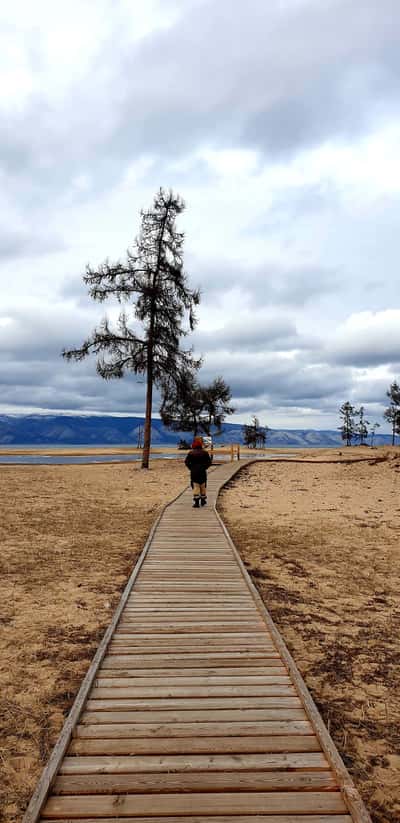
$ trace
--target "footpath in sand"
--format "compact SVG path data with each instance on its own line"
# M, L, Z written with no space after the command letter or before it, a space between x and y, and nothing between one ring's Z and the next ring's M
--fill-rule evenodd
M400 452L388 450L388 461L375 463L373 458L382 454L377 450L343 449L341 457L334 451L303 454L306 459L343 459L349 456L370 455L371 461L350 464L326 463L258 463L244 469L221 494L219 510L266 605L285 640L322 714L326 724L376 823L398 823L400 815Z

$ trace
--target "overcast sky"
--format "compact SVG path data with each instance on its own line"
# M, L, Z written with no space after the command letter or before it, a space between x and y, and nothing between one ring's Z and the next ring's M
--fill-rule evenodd
M192 338L197 353L204 355L203 381L221 374L231 386L237 414L230 421L244 422L255 412L271 428L337 428L339 405L346 400L365 405L370 420L381 422L389 383L400 376L400 278L399 274L400 200L400 7L398 0L190 0L35 0L13 0L0 10L0 279L0 413L42 411L144 413L144 385L133 378L108 383L97 376L93 359L80 364L63 362L60 351L80 344L108 309L89 300L82 278L86 264L123 257L138 231L140 208L149 206L158 186L173 187L188 205L179 226L186 231L185 262L191 285L203 291L198 328Z

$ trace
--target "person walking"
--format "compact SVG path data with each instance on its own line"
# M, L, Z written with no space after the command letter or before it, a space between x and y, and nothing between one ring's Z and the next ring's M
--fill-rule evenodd
M201 437L195 437L193 441L191 450L186 457L185 464L190 471L191 483L193 490L193 507L199 508L200 502L203 507L207 502L207 493L206 489L207 483L207 470L212 463L212 459L210 455L203 447L203 442Z

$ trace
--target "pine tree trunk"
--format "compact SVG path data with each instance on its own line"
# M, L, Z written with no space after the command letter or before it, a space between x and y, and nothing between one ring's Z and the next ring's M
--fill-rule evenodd
M153 341L149 339L148 346L147 384L146 391L146 403L143 446L143 452L141 469L149 469L149 461L151 442L151 428L152 406L153 384Z
M158 240L158 245L157 262L152 282L153 295L151 299L150 320L150 324L148 336L147 361L147 377L146 400L143 455L141 469L149 469L149 462L151 442L151 425L152 407L153 385L153 369L155 317L156 313L155 290L159 273L164 233L169 209L167 209L162 220Z

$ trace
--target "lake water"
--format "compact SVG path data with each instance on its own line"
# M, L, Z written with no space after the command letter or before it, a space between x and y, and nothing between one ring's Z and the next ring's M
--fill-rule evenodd
M106 463L136 462L142 459L142 455L103 455L99 454L95 455L48 455L44 454L34 455L0 455L0 464L44 465L59 464L83 464ZM177 455L163 454L151 455L151 460L158 459L174 459Z
M35 465L90 464L119 463L127 463L141 461L142 455L117 454L73 455L50 455L45 453L45 447L38 447L43 453L32 455L28 454L18 455L0 455L0 465ZM177 459L177 457L183 459L185 455L185 450L180 453L172 453L162 452L151 455L151 460L162 459ZM257 452L250 457L266 460L280 458L289 458L296 455L281 454L277 453L267 455ZM218 462L222 459L230 460L230 454L225 455L216 455Z

